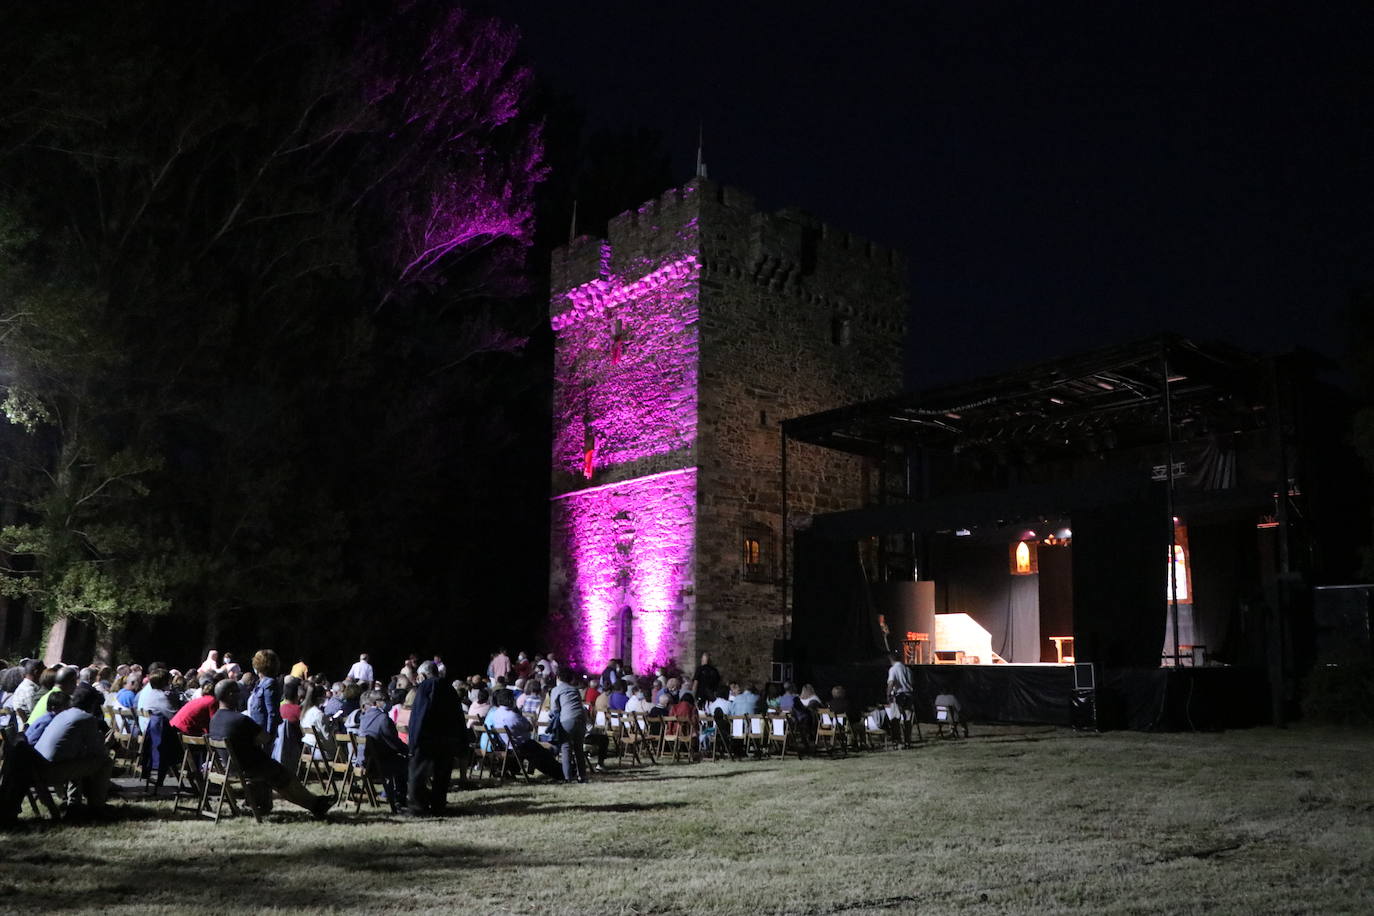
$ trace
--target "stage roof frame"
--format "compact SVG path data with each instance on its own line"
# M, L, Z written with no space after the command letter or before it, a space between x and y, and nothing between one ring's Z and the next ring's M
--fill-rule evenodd
M1057 359L975 380L859 403L783 421L784 438L872 458L909 448L951 451L1031 445L1043 452L1073 453L1165 441L1170 436L1165 416L1171 416L1173 429L1237 434L1266 427L1274 396L1271 360L1218 343L1198 343L1178 335L1166 334Z

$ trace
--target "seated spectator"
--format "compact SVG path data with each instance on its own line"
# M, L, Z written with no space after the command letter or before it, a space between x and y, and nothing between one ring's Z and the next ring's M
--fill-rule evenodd
M136 696L136 705L131 708L138 712L140 730L146 731L150 717L141 714L145 711L152 713L159 713L169 720L175 716L177 709L167 691L167 672L155 669L149 676L148 682Z
M235 661L230 653L225 652L223 656L223 664L220 671L232 679L239 679L243 673L241 666Z
M68 783L67 798L69 812L75 810L79 792L84 795L88 811L94 814L104 814L113 762L106 750L106 737L99 719L86 710L73 706L55 716L46 726L41 738L34 748L48 763L43 778L51 785Z
M722 692L722 695L717 696L708 703L707 711L713 716L718 710L727 716L731 715L731 703L729 697Z
M608 704L609 710L624 711L628 704L628 698L625 692L625 686L623 680L614 684L611 689Z
M300 704L301 689L300 681L293 679L288 679L282 689L282 701L279 707L281 721L300 723L302 708Z
M391 707L386 713L395 726L401 741L408 744L408 730L414 699L414 691L410 690L406 693L401 702ZM405 727L405 732L400 730Z
M518 755L534 769L555 780L563 781L562 766L550 750L534 740L531 726L528 720L514 709L514 695L508 690L496 691L493 704L484 721L489 733L483 736L484 748L490 751L495 745L490 743L492 739L501 740L500 736L495 735L491 729L502 728L508 731L511 743Z
M486 688L478 688L467 712L467 718L470 722L474 720L483 722L491 707L490 694Z
M332 686L322 706L323 716L327 719L332 719L346 714L348 710L345 709L343 696L344 692L344 683L336 682Z
M305 681L309 676L309 667L302 659L294 664L290 670L290 676L300 681Z
M198 669L198 673L202 675L212 675L218 673L221 668L221 664L219 660L219 654L217 650L210 649L205 660L201 664Z
M201 695L183 705L170 719L170 725L178 732L186 736L199 737L207 734L211 720L218 708L213 689L214 682L213 677L206 677Z
M805 684L802 688L797 698L797 702L803 706L809 708L819 708L822 704L821 698L817 694L814 688L811 684Z
M48 696L53 690L56 683L58 674L64 670L63 666L58 666L44 669L38 678L38 691L34 699L33 708L29 711L28 718L42 717L46 709L46 701Z
M584 704L588 710L594 713L597 709L597 701L601 694L598 685L594 682L589 682L585 685L584 700ZM604 712L604 705L600 710Z
M759 699L752 683L740 691L732 698L732 715L751 715L758 713ZM733 690L739 685L732 685Z
M777 705L778 710L782 712L786 712L790 711L798 696L791 682L784 682L782 686L782 691L778 698Z
M643 690L638 686L634 686L630 690L626 703L625 710L631 713L648 713L653 706L645 699Z
M300 724L302 731L302 740L305 745L316 747L316 729L323 731L327 728L324 704L329 693L328 688L312 682L306 689L301 708Z
M56 715L72 707L72 698L60 690L54 690L48 697L45 712L28 723L24 733L26 739L31 746L36 746L40 740L44 731Z
M138 693L142 686L140 674L131 672L126 678L122 687L116 694L116 705L132 710L136 710Z
M358 735L367 739L367 752L370 757L369 765L377 765L382 775L388 802L393 811L400 810L406 807L408 750L398 733L396 726L385 710L386 694L379 690L372 690L363 695L363 709L358 728Z
M844 686L837 685L832 688L829 708L837 716L849 714L849 703Z
M239 712L241 685L232 679L226 679L217 684L214 695L219 707L211 721L209 737L224 741L238 762L251 786L257 786L253 803L258 812L271 811L271 789L275 789L285 799L309 811L314 817L323 817L334 803L333 797L316 796L300 784L293 773L271 758L265 749L271 747L273 738L248 717Z
M542 687L537 679L526 680L526 685L518 704L518 711L528 717L537 718L543 704Z

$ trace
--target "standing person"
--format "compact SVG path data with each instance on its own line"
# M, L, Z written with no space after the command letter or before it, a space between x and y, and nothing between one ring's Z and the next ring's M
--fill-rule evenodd
M262 730L275 739L282 720L280 708L283 697L283 690L280 678L280 661L275 650L264 649L257 651L252 660L253 670L259 676L248 698L247 714Z
M897 727L902 745L909 745L911 722L914 717L914 692L909 670L903 662L899 653L890 653L891 666L888 671L887 686L889 696L899 711Z
M419 679L408 727L410 751L408 797L409 812L415 816L440 815L444 811L454 761L465 730L462 711L455 691L438 676L437 666L430 660L420 665L417 675Z
M563 734L559 743L559 749L564 780L571 783L575 764L577 783L587 783L589 768L584 745L587 726L587 712L579 691L572 683L573 675L567 671L560 671L557 675L558 682L550 696L550 717L559 721Z
M374 677L374 672L366 652L359 655L359 660L352 665L347 676L363 685L362 689L367 690L372 688Z
M489 670L491 678L493 682L498 678L506 678L510 672L511 668L511 661L504 647L499 647L495 656L492 659Z
M707 652L703 652L700 657L700 664L693 676L692 685L692 692L697 696L709 695L714 696L718 694L721 681L720 671L711 662L711 655Z

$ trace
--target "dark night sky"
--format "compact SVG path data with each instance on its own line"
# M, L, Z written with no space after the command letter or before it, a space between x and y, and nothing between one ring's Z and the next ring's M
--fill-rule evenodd
M533 63L553 84L575 96L595 123L615 127L648 126L661 130L683 180L691 175L698 120L704 123L710 175L753 192L770 208L795 203L829 221L905 252L911 261L912 311L908 382L917 386L975 375L1167 329L1269 352L1305 345L1338 357L1343 350L1341 315L1354 289L1374 289L1374 231L1371 227L1374 91L1362 66L1374 43L1374 4L1291 4L1283 12L1263 4L1041 3L666 3L620 0L577 4L496 3L497 10L522 28Z

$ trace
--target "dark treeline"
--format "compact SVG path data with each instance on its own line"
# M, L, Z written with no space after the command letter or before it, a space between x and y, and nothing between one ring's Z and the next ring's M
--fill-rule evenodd
M264 644L336 668L357 652L435 651L476 662L494 640L536 633L545 608L549 339L543 321L547 248L565 241L575 197L587 228L668 185L667 162L652 135L604 133L586 139L576 107L534 78L509 27L439 0L378 4L142 1L124 4L6 2L0 6L0 386L3 390L0 648L32 653L53 621L68 619L65 656L81 660L102 643L141 657L191 661L209 644L247 654Z

